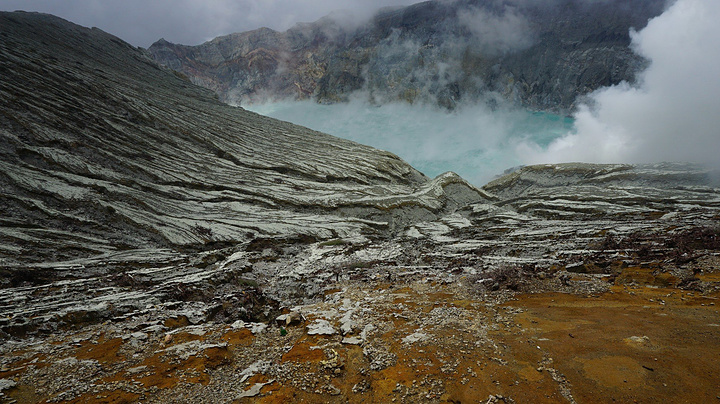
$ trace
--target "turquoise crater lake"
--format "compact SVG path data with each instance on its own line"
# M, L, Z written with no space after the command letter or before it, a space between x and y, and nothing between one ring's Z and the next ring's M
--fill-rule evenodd
M433 177L447 171L454 171L475 185L483 185L507 169L525 163L517 151L520 145L544 149L554 140L572 131L574 122L572 118L547 113L513 109L490 110L482 105L466 105L452 112L441 110L433 106L400 104L388 104L377 106L361 101L353 101L343 104L322 105L311 101L284 101L243 106L249 110L278 119L292 122L306 127L394 153L428 176Z

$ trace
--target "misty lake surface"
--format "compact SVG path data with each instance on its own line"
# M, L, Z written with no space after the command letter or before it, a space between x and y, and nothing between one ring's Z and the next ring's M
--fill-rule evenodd
M431 178L447 171L453 171L477 186L482 186L509 168L525 164L518 150L522 147L545 148L554 140L570 132L575 121L571 118L545 113L514 109L492 110L480 105L467 105L450 112L427 105L389 104L378 106L362 101L353 101L343 104L324 105L309 101L283 101L242 106L246 109L275 118L291 122L333 135L394 153Z

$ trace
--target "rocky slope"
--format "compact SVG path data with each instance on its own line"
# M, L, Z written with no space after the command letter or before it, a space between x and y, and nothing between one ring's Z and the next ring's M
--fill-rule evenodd
M710 402L718 397L716 370L720 365L720 192L717 173L688 164L629 165L566 164L525 167L476 190L451 173L429 180L393 155L224 105L210 93L159 67L138 50L99 30L89 30L48 15L4 12L0 16L0 209L2 213L0 280L0 400L11 402L359 402Z
M394 155L221 104L212 94L159 67L138 50L101 31L78 27L56 18L33 14L3 14L0 50L0 86L0 174L2 227L0 261L4 265L61 260L137 249L163 248L243 241L275 235L324 238L391 231L402 223L434 217L460 203L483 198L481 193L453 174L431 181Z
M631 80L644 62L630 50L630 30L643 28L649 19L660 14L665 0L602 1L566 0L536 2L463 0L459 1L427 1L408 7L382 10L368 22L358 22L345 15L331 15L314 23L300 24L282 33L265 28L221 37L197 46L184 46L161 40L150 46L149 51L158 62L186 75L195 83L217 92L223 101L240 104L270 98L311 98L321 102L345 101L354 91L364 91L371 101L381 103L393 101L428 102L451 108L463 101L503 100L532 109L568 112L580 97L594 89Z

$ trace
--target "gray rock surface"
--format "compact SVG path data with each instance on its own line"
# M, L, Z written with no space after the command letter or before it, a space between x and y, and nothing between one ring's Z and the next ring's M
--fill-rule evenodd
M381 103L395 101L428 102L451 109L462 102L505 100L531 109L564 112L572 110L579 97L601 87L633 80L636 72L646 63L630 50L630 29L642 29L649 19L660 14L665 0L615 0L605 1L567 0L530 2L477 0L429 1L406 7L382 9L369 21L361 24L342 14L331 15L313 23L300 24L282 33L265 28L219 37L198 46L186 46L159 40L148 50L155 60L187 76L195 83L218 92L222 101L239 104L270 98L311 98L321 102L345 101L353 91L364 90L372 102Z

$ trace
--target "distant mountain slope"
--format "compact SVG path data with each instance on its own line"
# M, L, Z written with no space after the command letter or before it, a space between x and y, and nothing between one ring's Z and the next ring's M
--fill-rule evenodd
M427 101L452 109L460 102L496 97L533 109L559 111L571 111L579 96L601 87L632 80L645 62L630 50L630 30L643 28L649 19L662 13L665 0L608 0L604 1L562 0L529 2L506 0L463 0L459 1L428 1L408 7L382 10L370 21L359 26L344 16L328 16L314 23L300 24L284 32L277 32L266 28L224 36L197 46L176 45L161 39L148 49L157 61L186 75L195 83L216 91L224 102L240 103L267 98L311 98L321 102L344 101L353 91L364 90L372 101L380 103L399 100L410 102Z
M319 238L391 231L397 223L429 218L461 201L480 199L480 192L453 174L431 181L394 155L219 103L213 94L158 66L141 51L98 29L83 28L48 14L0 13L0 266L36 261L58 261L134 249L200 246L210 243L247 241L257 237L306 235Z

